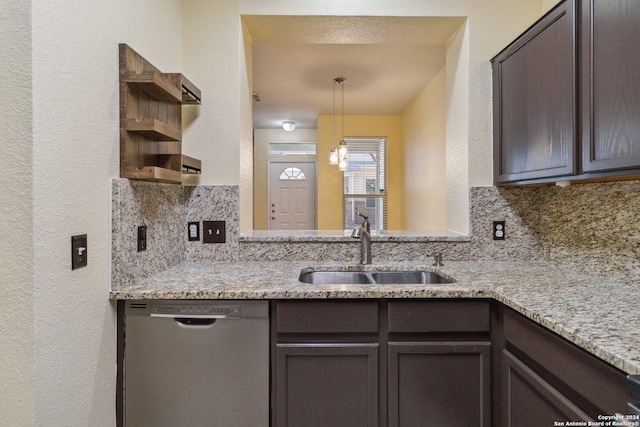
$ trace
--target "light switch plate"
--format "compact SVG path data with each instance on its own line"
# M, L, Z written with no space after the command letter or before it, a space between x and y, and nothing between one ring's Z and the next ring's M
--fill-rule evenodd
M203 221L203 243L226 243L226 221Z
M88 261L87 240L87 234L71 236L71 266L72 270L82 267L87 266Z
M147 247L147 226L142 225L144 226L139 226L137 232L137 252L146 251Z

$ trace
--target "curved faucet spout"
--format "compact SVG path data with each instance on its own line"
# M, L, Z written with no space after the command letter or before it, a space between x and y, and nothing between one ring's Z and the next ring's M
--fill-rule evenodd
M361 257L360 264L372 264L371 246L370 231L370 226L368 221L368 217L358 213L358 215L364 218L363 224L355 228L352 232L351 237L354 238L359 238L361 241Z

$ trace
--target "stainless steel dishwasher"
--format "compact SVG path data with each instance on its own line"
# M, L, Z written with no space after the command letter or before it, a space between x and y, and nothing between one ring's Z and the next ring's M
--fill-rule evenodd
M125 307L124 402L125 426L130 427L154 426L181 427L217 426L256 427L269 425L269 330L268 303L260 301L160 300L127 301Z

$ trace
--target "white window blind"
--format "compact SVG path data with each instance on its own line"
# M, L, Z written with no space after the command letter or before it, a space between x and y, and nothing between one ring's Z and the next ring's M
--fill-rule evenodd
M362 218L358 217L358 213L368 216L372 229L379 230L386 229L387 209L386 172L386 138L345 138L348 152L347 159L347 167L344 173L343 205L344 209L345 229L352 229L362 222Z

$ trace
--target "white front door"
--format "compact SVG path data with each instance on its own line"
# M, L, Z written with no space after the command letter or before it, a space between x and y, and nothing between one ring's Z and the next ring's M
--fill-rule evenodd
M316 229L316 162L274 162L269 162L269 197L268 216L269 230L311 230Z

